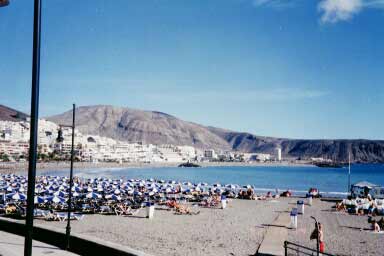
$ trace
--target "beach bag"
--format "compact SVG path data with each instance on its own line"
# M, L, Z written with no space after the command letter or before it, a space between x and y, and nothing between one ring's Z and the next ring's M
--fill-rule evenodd
M313 240L318 238L318 230L316 227L311 234L310 236L310 240Z

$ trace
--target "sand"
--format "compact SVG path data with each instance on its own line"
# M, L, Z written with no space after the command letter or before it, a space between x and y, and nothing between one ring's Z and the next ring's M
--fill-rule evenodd
M175 215L172 211L159 210L155 211L155 218L150 220L141 217L145 215L145 210L137 217L88 215L81 221L73 221L72 232L90 235L123 245L154 255L254 255L259 247L266 229L264 225L271 224L281 211L287 210L288 200L284 199L280 203L269 201L233 200L225 210L201 208L200 214L191 216L183 215ZM42 223L65 229L65 223L54 222L36 221Z
M145 209L136 217L88 215L81 221L72 221L72 231L79 234L89 235L136 249L154 255L255 255L262 241L268 225L273 223L279 214L289 214L288 209L295 207L294 198L281 198L277 200L263 201L233 200L227 209L214 209L200 208L200 215L185 216L175 215L172 211L156 210L154 219L150 220L145 218ZM326 252L336 255L383 255L384 247L384 234L375 234L368 230L370 226L367 222L367 216L355 216L336 212L332 209L333 203L314 200L314 205L310 207L306 206L304 215L299 216L297 230L288 229L288 241L316 249L316 242L308 238L314 227L314 221L309 216L315 216L324 225ZM36 219L36 223L53 226L65 230L66 223L48 222Z

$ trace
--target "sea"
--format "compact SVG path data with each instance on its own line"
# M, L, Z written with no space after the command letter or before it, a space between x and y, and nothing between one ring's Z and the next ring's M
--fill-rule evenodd
M171 180L184 182L189 181L193 183L205 182L209 184L237 184L241 186L250 185L254 187L257 193L266 193L270 191L274 194L277 188L280 192L290 189L294 195L305 195L310 187L316 187L324 196L333 197L344 197L347 195L348 183L348 168L323 168L312 166L209 166L211 167L189 168L165 167L125 168L107 168L85 169L74 170L74 175L83 178L90 178L103 177L115 179L160 179L168 181ZM351 166L351 172L350 176L351 184L362 181L367 181L375 184L384 186L384 164L355 164ZM49 175L69 176L69 170L47 170L42 174Z

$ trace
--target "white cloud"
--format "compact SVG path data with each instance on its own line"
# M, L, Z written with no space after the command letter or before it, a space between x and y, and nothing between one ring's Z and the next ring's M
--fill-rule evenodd
M359 13L363 6L362 0L324 0L319 3L318 8L321 13L322 11L321 22L324 23L335 23L339 21L346 21L351 19L355 14Z
M323 23L336 23L340 21L347 21L351 19L361 11L365 8L384 8L384 0L321 0L318 5L318 9L322 14L320 20Z

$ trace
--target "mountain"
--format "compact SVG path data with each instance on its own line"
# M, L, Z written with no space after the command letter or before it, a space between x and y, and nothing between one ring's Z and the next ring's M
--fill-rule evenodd
M24 121L27 119L28 115L16 110L0 104L0 121L14 121L12 122Z
M211 131L226 140L230 145L233 150L244 152L261 152L273 154L278 146L282 151L282 155L288 157L305 159L309 159L313 157L329 159L336 161L348 162L349 152L351 155L351 161L358 162L384 162L384 140L378 140L304 140L276 138L270 137L256 136L249 133L245 133L235 132L213 127L208 127Z
M250 153L255 152L273 154L277 147L281 148L284 157L307 159L314 157L321 157L341 161L348 161L348 152L351 152L351 160L358 162L384 162L384 141L376 140L303 140L258 136L248 133L237 132L214 127L208 127L181 120L175 117L161 112L151 111L145 111L127 108L102 105L80 107L76 109L76 126L82 133L93 134L108 137L118 140L130 142L136 142L140 141L145 143L160 144L189 145L203 149L210 148L224 150L231 150ZM72 119L72 110L46 119L61 124L70 124Z
M273 154L278 146L282 149L282 155L286 157L309 159L314 157L319 158L331 159L337 161L347 162L349 157L349 152L351 155L351 161L356 162L368 162L373 163L380 162L384 162L384 141L380 140L300 140L276 138L257 136L247 133L230 132L224 133L218 133L219 135L227 141L234 150L245 152L261 152Z
M173 116L164 113L153 111L145 111L127 108L101 105L95 106L87 106L76 108L76 128L83 133L103 136L112 138L117 140L131 142L139 142L157 144L190 145L199 148L209 148L229 150L231 149L227 141L209 130L204 126L193 123L180 120ZM72 121L72 110L61 114L47 118L47 120L62 124L70 124Z

